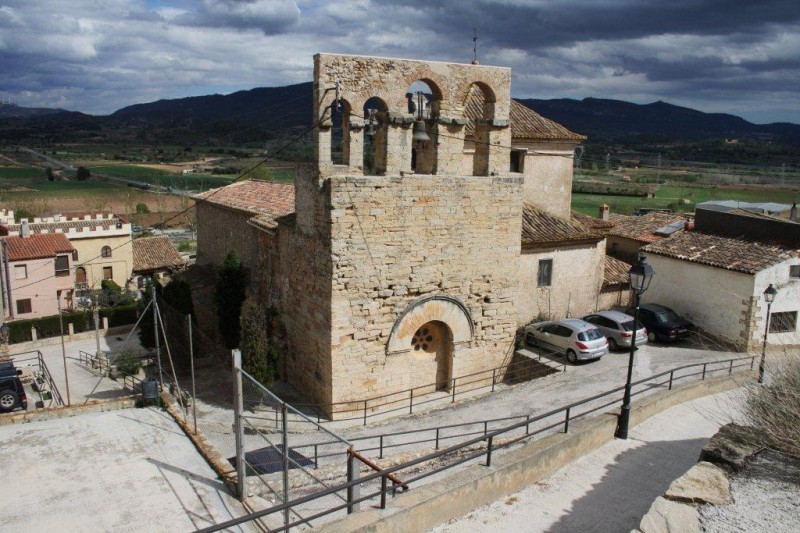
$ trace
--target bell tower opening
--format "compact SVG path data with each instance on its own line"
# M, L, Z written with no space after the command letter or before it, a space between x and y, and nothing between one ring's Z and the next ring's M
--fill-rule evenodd
M405 94L407 105L407 112L413 120L412 135L412 169L415 173L424 174L437 174L437 148L438 126L436 121L438 117L441 99L441 94L438 88L428 80L417 80L411 84Z

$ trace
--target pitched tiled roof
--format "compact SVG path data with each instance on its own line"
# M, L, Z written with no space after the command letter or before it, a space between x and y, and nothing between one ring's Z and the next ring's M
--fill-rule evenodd
M525 203L523 207L522 226L522 244L533 247L540 246L550 246L578 242L596 242L602 240L603 236L594 231L588 230L567 220L547 214L530 204Z
M295 198L294 185L252 180L248 180L230 184L221 188L211 190L194 196L199 201L205 201L254 215L266 215L274 218L294 212L295 206Z
M605 257L603 286L610 286L629 285L629 272L631 265L612 256L606 255Z
M8 236L3 238L7 244L8 256L9 262L38 259L53 257L61 253L70 253L75 250L65 235L61 233L53 233L51 234L32 234L28 237L14 236Z
M170 241L169 237L163 236L155 236L153 237L143 237L134 239L132 244L133 262L133 271L137 273L145 273L158 270L179 268L183 266L185 262Z
M580 141L586 139L585 136L575 133L555 122L540 115L531 109L512 99L510 107L510 123L512 139L543 140L561 140ZM464 107L466 116L470 121L465 128L465 137L471 137L474 133L474 121L483 117L484 96L481 90L473 86Z
M663 239L658 242L645 246L642 250L647 253L675 258L686 261L743 273L754 274L771 266L782 262L793 256L788 251L779 247L752 242L744 240L694 232L683 232L668 239Z
M604 233L616 225L610 220L604 220L597 218L575 211L571 211L570 219L572 223L587 228L585 229L593 230Z
M683 216L676 214L656 212L652 212L641 216L630 216L615 214L610 214L610 220L615 226L607 232L610 235L632 239L644 243L654 242L663 239L667 235L657 235L655 232L659 229L670 224L685 221Z

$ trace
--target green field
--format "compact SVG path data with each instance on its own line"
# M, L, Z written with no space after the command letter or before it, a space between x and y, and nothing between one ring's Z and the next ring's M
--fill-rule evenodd
M0 167L0 179L33 179L37 178L46 179L44 168L32 167Z
M695 186L668 184L659 186L654 198L645 198L629 196L620 196L585 194L572 194L572 209L593 216L597 215L599 206L604 203L609 205L612 213L629 214L635 209L640 208L672 209L678 211L693 211L695 204L711 200L735 200L749 202L774 202L790 204L798 200L800 192L783 189L767 188L742 188L706 186Z

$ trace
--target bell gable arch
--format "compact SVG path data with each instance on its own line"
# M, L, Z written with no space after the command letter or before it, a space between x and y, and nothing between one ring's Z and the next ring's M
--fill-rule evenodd
M413 348L412 340L419 327L431 321L439 321L447 325L451 329L453 345L468 342L473 338L474 330L472 318L466 306L459 300L450 296L438 295L421 298L409 305L394 323L386 348L387 354L393 354L407 352Z

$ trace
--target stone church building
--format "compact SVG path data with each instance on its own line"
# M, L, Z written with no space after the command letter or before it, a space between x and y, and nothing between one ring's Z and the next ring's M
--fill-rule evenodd
M198 264L219 265L229 249L236 249L251 272L252 296L277 307L288 345L283 377L314 403L349 402L424 385L446 390L454 377L501 366L512 359L517 327L538 317L560 317L595 310L603 276L605 242L602 235L569 213L574 146L583 138L510 99L511 70L498 67L352 56L320 54L314 57L313 140L316 164L299 167L294 185L247 181L198 195ZM414 99L420 82L430 89Z

